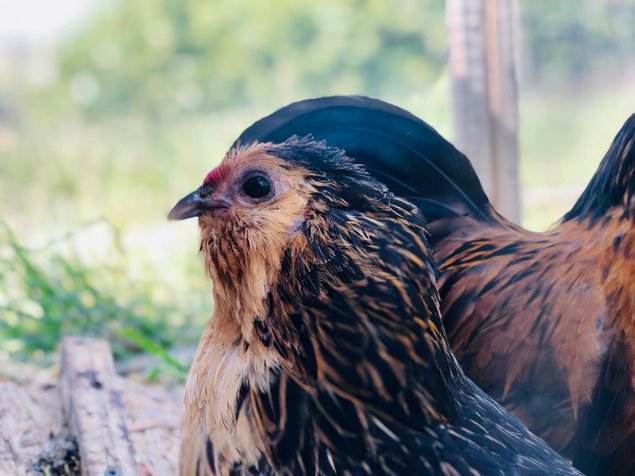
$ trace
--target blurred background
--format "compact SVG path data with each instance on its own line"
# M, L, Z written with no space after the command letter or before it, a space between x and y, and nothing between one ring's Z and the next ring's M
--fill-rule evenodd
M199 258L196 221L168 223L165 215L176 200L199 184L243 129L264 115L295 100L333 94L363 94L394 102L426 120L448 138L453 138L444 0L271 0L260 2L241 0L21 0L0 0L0 360L19 359L48 364L62 333L107 336L120 360L144 351L159 357L147 372L150 379L166 374L182 376L188 358L179 359L196 341L214 306ZM635 8L633 0L580 0L576 2L521 0L519 65L520 97L520 174L523 224L532 229L543 230L567 211L591 177L619 127L635 109Z

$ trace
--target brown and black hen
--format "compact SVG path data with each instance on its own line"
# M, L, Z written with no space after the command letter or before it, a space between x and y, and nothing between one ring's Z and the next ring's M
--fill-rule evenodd
M468 159L427 124L403 110L377 100L358 97L333 97L296 103L260 121L245 132L239 142L280 141L294 134L310 134L344 150L397 194L406 197L421 209L429 223L430 241L439 264L443 319L452 347L468 376L528 425L530 429L568 457L583 471L595 475L635 475L635 115L624 124L581 198L556 227L544 233L529 232L504 219L492 208Z
M439 310L434 266L426 243L422 215L410 202L395 196L339 150L309 139L292 138L280 144L260 143L231 150L218 168L209 173L202 186L176 204L170 215L174 220L198 216L202 235L201 248L212 281L216 308L201 340L186 385L186 415L181 456L181 474L258 474L453 475L578 474L572 467L464 376L448 347Z

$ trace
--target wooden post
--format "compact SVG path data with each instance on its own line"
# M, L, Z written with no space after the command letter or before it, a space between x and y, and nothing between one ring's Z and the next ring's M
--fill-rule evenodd
M489 197L496 209L516 223L520 217L520 200L518 172L518 97L515 67L514 47L517 25L517 0L447 0L447 14L454 117L457 147L470 158Z
M61 357L62 371L62 397L66 418L70 425L71 431L77 439L81 458L82 476L125 476L139 474L135 461L135 453L130 438L123 401L121 383L117 378L109 345L106 341L95 339L68 337L63 340Z

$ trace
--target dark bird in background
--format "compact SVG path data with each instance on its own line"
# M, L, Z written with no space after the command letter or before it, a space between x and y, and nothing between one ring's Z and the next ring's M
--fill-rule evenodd
M238 140L244 144L256 141L278 142L290 136L310 134L344 150L396 194L407 198L419 207L429 224L429 239L440 268L439 283L444 324L453 350L469 377L588 475L635 475L635 115L628 120L618 134L591 181L571 211L552 229L541 234L527 231L505 219L493 209L468 159L424 122L404 110L373 99L357 97L333 97L295 103L254 124Z
M433 261L426 242L422 214L409 201L395 196L341 151L311 139L294 137L279 144L261 143L231 149L220 166L209 173L202 186L179 202L169 214L173 220L199 216L202 254L213 283L215 310L201 340L186 385L186 410L181 457L181 475L221 474L490 475L578 474L570 465L464 376L451 352L442 326Z

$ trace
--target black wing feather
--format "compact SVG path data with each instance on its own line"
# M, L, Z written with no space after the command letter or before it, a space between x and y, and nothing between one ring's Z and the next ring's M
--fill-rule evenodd
M330 146L342 149L398 195L406 196L417 205L429 221L450 216L470 216L480 221L492 221L491 205L468 159L429 125L405 110L379 100L360 96L335 96L302 101L291 104L256 122L241 134L234 146L260 142L280 143L292 136L312 136L318 140L324 140Z

